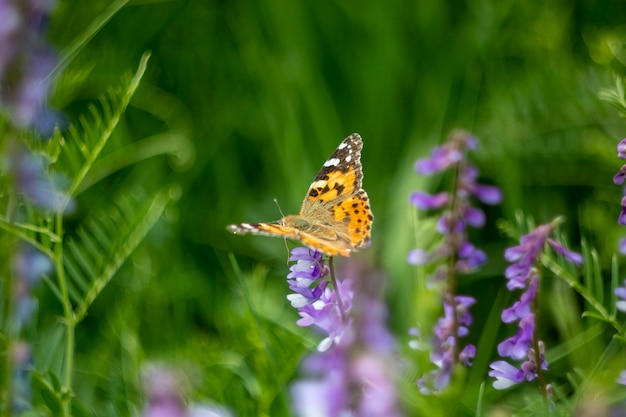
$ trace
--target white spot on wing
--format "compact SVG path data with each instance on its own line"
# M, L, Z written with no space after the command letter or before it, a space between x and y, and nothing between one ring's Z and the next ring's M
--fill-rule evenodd
M337 149L344 149L347 145L348 147L348 142L347 144L345 141L343 142L339 145Z
M331 158L324 163L324 167L336 166L339 164L340 160L337 158Z
M346 155L345 162L349 163L351 160L352 159L351 155L348 155L347 157Z

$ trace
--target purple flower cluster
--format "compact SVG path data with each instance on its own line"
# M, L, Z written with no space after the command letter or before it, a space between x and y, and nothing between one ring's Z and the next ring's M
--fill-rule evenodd
M448 142L432 151L430 158L419 160L416 164L416 171L424 175L437 173L455 168L455 184L453 192L440 192L433 195L419 191L412 193L410 200L411 204L421 210L434 210L446 208L439 219L437 226L438 232L444 236L444 240L439 246L429 253L422 249L416 249L410 252L408 258L409 263L416 265L425 264L443 258L448 258L452 255L455 259L455 271L462 273L470 273L487 260L485 253L467 240L466 230L467 226L478 228L485 224L485 215L482 210L471 205L470 197L473 196L485 204L499 204L502 198L500 190L496 187L477 183L478 169L467 161L465 152L476 148L478 144L476 138L463 131L456 131L451 134ZM447 277L449 273L444 266L438 270L437 276L441 278Z
M51 73L57 61L55 55L45 41L45 32L49 13L56 7L57 0L0 0L0 111L6 114L9 120L16 129L35 128L46 135L53 131L54 119L46 106L50 87Z
M25 129L31 129L48 138L59 118L46 106L52 80L51 73L57 61L55 56L44 37L49 15L56 5L57 0L0 0L0 113L6 116L8 129L0 134L7 134L3 142L8 144L4 152L4 161L0 161L0 165L6 168L12 179L14 189L31 203L44 210L57 211L67 202L66 196L56 190L54 182L47 174L47 162L42 158L34 156L24 145L17 143L16 132Z
M326 351L332 346L338 344L350 325L349 321L344 320L344 314L348 313L351 309L353 293L351 289L351 280L340 281L335 289L328 287L328 282L324 278L328 275L329 269L325 264L322 253L303 247L297 247L291 251L290 261L297 261L290 268L290 272L287 277L290 289L295 292L286 297L297 310L301 318L296 322L300 326L305 327L313 325L323 331L326 336L320 343L318 347L318 351ZM340 309L337 297L341 297L343 313Z
M618 287L614 290L618 298L616 305L617 309L623 312L626 312L626 281L624 287ZM626 179L626 165L623 165L613 179L614 183L617 185L623 185ZM626 196L623 196L621 200L621 210L618 219L618 224L622 225L626 225ZM622 160L626 159L626 137L617 144L617 157ZM626 237L619 242L619 252L626 255ZM617 379L616 382L623 385L626 385L626 370L624 370ZM626 193L626 189L624 189L624 193Z
M417 382L421 392L428 393L439 391L447 385L454 365L460 362L470 367L472 359L476 353L476 346L470 345L463 348L458 344L458 339L469 334L468 328L472 320L469 309L476 301L471 297L455 295L457 275L470 273L487 261L486 254L468 240L467 227L481 228L485 224L486 216L480 208L472 206L471 196L486 204L499 204L502 198L500 190L494 186L484 185L477 182L479 173L477 168L468 162L466 152L477 148L478 142L476 138L464 131L454 131L447 142L433 150L430 157L417 161L415 168L419 174L432 174L452 170L454 175L452 191L433 194L417 191L411 194L410 203L418 209L427 210L443 210L437 224L437 230L443 237L442 242L430 252L423 249L413 249L408 256L408 263L415 265L422 265L441 260L447 260L438 265L434 278L447 284L444 297L444 317L439 320L434 329L433 351L430 358L438 369L428 373Z
M518 322L518 329L515 335L505 340L498 345L498 352L501 357L509 358L517 361L527 359L518 368L503 360L492 362L489 375L497 379L492 385L497 389L504 389L524 381L530 381L538 377L541 370L547 370L547 363L544 357L544 344L538 340L536 332L536 308L540 277L536 265L546 243L569 262L576 264L582 263L582 255L568 250L549 236L560 219L551 223L539 226L531 232L521 237L520 245L512 247L506 250L504 255L506 260L511 263L506 270L507 288L512 291L518 289L525 289L520 298L510 307L503 310L501 318L504 323Z
M352 287L352 280L346 279L337 282L338 288L330 288L324 279L330 271L325 264L322 254L307 248L294 248L290 260L298 262L290 267L291 272L288 276L289 286L295 293L288 296L293 306L298 308L301 319L297 322L301 326L315 325L327 335L318 347L318 352L305 359L302 370L309 376L293 384L291 391L295 413L299 416L333 416L346 415L366 417L371 416L399 416L395 387L391 372L390 362L395 349L394 340L384 325L385 310L383 305L372 297L356 294ZM353 310L353 300L360 295L358 312ZM337 299L340 295L342 302L343 314Z
M623 185L626 178L626 165L623 165L618 172L614 177L613 180L616 185ZM620 213L618 217L618 224L622 225L626 225L626 196L623 196L621 202L621 209ZM617 149L618 153L617 157L623 160L626 159L626 137L618 143ZM622 241L621 246L626 245L626 239Z
M466 366L471 366L471 360L476 356L476 347L470 344L465 346L456 357L458 338L469 335L469 327L473 321L468 308L475 304L476 300L468 296L455 296L456 312L450 303L444 301L444 317L439 319L434 329L434 348L430 356L431 362L436 365L438 369L429 372L417 381L417 385L421 392L426 395L438 392L449 384L453 366L457 360Z

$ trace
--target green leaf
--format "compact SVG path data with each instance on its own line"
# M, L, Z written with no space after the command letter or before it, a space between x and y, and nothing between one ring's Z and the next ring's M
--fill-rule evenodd
M115 90L111 90L101 99L99 108L93 105L89 107L89 115L80 117L78 126L74 125L70 127L68 137L64 140L65 146L56 163L72 181L67 190L70 197L76 195L82 183L114 131L138 86L146 70L149 54L145 53L142 58L138 69L132 78L127 76L124 80L122 86Z
M101 212L95 212L79 229L78 237L67 241L64 259L64 266L68 276L69 290L73 300L77 305L75 311L75 323L80 322L93 302L156 223L169 204L178 197L177 188L168 186L149 196L145 196L142 190L132 189L123 194L112 207Z
M33 392L36 398L40 398L47 408L51 411L53 415L62 415L62 403L60 395L40 372L32 372L31 377ZM49 376L52 373L48 373Z

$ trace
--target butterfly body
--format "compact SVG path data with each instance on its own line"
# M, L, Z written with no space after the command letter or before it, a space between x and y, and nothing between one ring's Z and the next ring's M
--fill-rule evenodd
M266 223L245 223L230 225L226 229L236 234L255 234L294 239L313 249L318 250L330 256L350 256L351 251L369 246L371 227L373 218L367 194L362 188L362 168L360 160L363 143L361 137L356 133L345 138L324 164L311 185L302 204L299 214L286 216L279 220L278 224Z

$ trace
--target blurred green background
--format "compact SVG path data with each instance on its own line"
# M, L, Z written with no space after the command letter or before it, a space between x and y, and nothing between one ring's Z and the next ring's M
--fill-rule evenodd
M432 305L417 302L415 273L406 263L406 254L424 240L407 196L413 189L436 190L437 179L418 177L412 169L416 158L423 157L456 126L472 131L482 142L472 157L481 170L481 182L499 185L505 194L502 206L487 209L489 225L471 238L489 253L491 261L480 273L462 282L460 291L477 295L476 322L486 319L494 297L502 287L503 248L511 243L494 226L498 219L513 219L519 209L543 223L564 214L568 236L576 243L583 236L598 249L603 267L608 268L620 234L616 224L621 194L610 178L619 168L615 147L625 129L614 108L598 99L599 89L614 86L614 74L624 73L626 8L622 1L503 0L361 2L347 1L119 1L61 1L51 21L50 37L62 55L71 52L63 77L76 80L74 90L56 90L53 104L73 120L127 71L134 71L143 52L152 51L146 75L105 154L100 176L78 197L70 222L76 222L128 186L150 190L169 183L178 186L182 196L96 302L77 334L77 389L82 401L123 414L133 407L119 402L138 397L138 370L145 361L162 361L187 370L193 396L229 405L240 415L285 415L288 382L295 378L301 356L314 348L317 339L308 330L295 327L296 314L286 301L287 252L281 239L231 236L225 229L227 223L269 221L281 218L274 197L286 214L297 212L305 192L320 166L344 137L355 131L363 136L364 181L375 215L372 247L355 255L385 272L392 330L402 336ZM77 51L71 48L90 31L96 34Z

